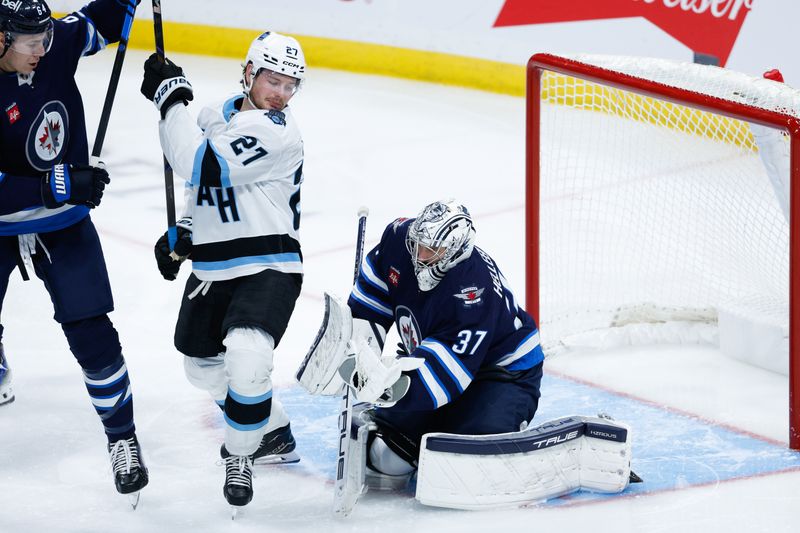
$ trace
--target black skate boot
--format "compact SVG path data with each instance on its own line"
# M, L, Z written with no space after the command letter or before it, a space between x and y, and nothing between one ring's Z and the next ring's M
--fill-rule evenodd
M264 435L258 448L251 457L253 464L257 465L298 463L301 457L294 451L296 447L296 443L290 428L290 424L276 429ZM220 454L223 459L227 459L230 455L223 443L220 449Z
M12 376L10 367L8 365L3 349L2 343L0 343L0 405L1 405L13 402L15 398L13 392L11 381L12 381Z
M121 439L109 444L108 446L116 488L119 493L128 495L136 493L147 485L149 480L148 473L143 461L139 444L135 436L127 439ZM131 503L135 508L138 501L138 493L135 504L131 499Z
M225 484L223 488L223 492L227 502L232 506L239 507L247 505L253 499L252 478L253 477L251 456L240 456L230 455L225 459L226 475Z

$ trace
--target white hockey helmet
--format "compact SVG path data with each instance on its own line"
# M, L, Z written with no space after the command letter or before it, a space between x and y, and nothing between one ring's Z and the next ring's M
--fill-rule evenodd
M410 254L420 290L428 291L434 288L443 278L445 273L461 262L469 258L474 248L476 231L469 213L467 209L453 200L435 202L425 207L409 227L406 237L406 247ZM420 247L427 248L425 258L420 258Z
M292 37L268 31L263 33L252 42L245 59L241 83L244 89L244 93L248 96L253 82L261 69L265 69L297 79L297 89L301 85L305 77L306 64L303 52L298 41ZM247 83L245 74L247 66L252 63L253 67L249 84Z

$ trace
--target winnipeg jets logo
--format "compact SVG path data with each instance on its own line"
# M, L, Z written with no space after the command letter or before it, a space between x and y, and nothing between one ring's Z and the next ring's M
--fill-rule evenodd
M463 302L462 303L466 306L470 306L473 305L478 304L482 301L481 297L485 289L476 287L468 287L463 289L458 293L452 295Z
M395 311L397 328L400 338L408 353L412 353L421 342L421 333L416 319L410 309L404 306L398 306Z
M57 116L48 116L45 123L41 137L39 139L39 150L40 152L50 156L58 152L61 146L60 141L61 137L62 123L60 117L56 115Z
M51 101L44 105L31 124L26 145L26 153L29 163L35 168L42 171L46 171L59 162L69 141L69 122L67 110L60 101Z

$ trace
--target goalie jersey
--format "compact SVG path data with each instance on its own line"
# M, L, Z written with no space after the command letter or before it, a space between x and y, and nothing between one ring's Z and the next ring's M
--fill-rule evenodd
M425 363L420 369L410 372L411 384L409 391L393 408L400 410L427 410L436 409L456 399L478 376L499 373L505 379L513 379L515 371L524 371L542 363L544 359L537 327L532 317L518 305L502 274L492 258L476 246L468 259L453 267L434 289L424 292L419 290L411 258L405 243L406 234L413 219L398 219L386 228L380 242L363 260L355 286L348 301L353 317L377 322L387 330L395 323L403 345L411 356L425 359Z
M194 274L203 281L225 280L257 273L266 269L302 274L302 259L299 241L300 203L300 186L303 179L303 140L288 107L282 111L258 110L240 111L244 96L239 94L215 105L204 108L198 116L196 125L186 106L173 105L160 125L161 142L168 160L177 174L186 180L184 218L191 221L193 246L191 256Z

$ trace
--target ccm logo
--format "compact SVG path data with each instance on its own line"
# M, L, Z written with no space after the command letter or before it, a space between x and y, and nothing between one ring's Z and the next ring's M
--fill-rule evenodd
M283 64L287 66L295 68L299 68L301 66L298 64L287 61L283 61Z

